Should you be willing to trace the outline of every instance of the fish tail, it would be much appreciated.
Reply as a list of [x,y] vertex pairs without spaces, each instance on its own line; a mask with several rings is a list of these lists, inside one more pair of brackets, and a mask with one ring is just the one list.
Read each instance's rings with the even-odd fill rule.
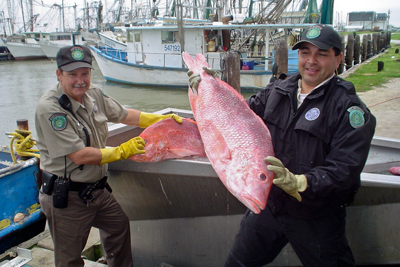
[[195,55],[197,56],[194,58],[194,62],[198,63],[197,64],[197,65],[202,66],[209,68],[209,64],[207,63],[206,59],[203,54],[199,54],[201,53]]

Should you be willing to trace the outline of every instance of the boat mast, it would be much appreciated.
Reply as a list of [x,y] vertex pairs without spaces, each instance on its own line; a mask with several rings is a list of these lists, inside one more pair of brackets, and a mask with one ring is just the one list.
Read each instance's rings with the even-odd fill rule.
[[64,33],[65,31],[65,24],[64,9],[64,0],[62,0],[61,10],[62,12],[62,27]]
[[[87,5],[86,0],[84,0],[83,16],[83,27],[85,30],[86,26],[86,7]],[[89,30],[89,27],[86,28]]]
[[22,12],[23,26],[24,32],[26,32],[25,25],[24,11],[23,6],[22,0],[20,0],[20,3]]
[[10,35],[13,35],[14,33],[14,16],[12,4],[14,2],[10,2],[13,0],[7,0],[8,13],[9,15]]
[[34,24],[33,8],[33,5],[32,0],[29,0],[30,16],[30,23],[29,21],[30,27],[30,31],[33,32]]
[[76,10],[76,6],[77,8],[76,2],[73,7],[74,9],[74,29],[77,30],[77,16],[76,13],[77,15]]

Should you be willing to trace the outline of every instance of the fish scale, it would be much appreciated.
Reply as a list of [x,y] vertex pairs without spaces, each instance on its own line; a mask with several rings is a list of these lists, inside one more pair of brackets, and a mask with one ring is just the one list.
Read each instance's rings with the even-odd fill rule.
[[204,145],[206,154],[219,177],[228,190],[248,208],[257,214],[263,209],[265,209],[274,174],[267,170],[267,164],[264,160],[265,157],[274,155],[270,133],[264,122],[250,109],[242,96],[226,83],[204,71],[202,67],[209,67],[203,55],[199,54],[193,59],[184,51],[182,55],[187,67],[202,78],[196,90],[189,87],[189,99]]

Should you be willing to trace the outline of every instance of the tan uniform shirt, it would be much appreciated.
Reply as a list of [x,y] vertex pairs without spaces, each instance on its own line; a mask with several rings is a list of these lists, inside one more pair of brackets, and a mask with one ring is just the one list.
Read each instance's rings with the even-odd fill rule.
[[35,125],[37,133],[37,146],[40,151],[40,169],[59,176],[64,176],[64,170],[66,169],[67,177],[76,182],[95,182],[101,179],[106,174],[107,168],[107,164],[101,165],[84,165],[82,170],[66,155],[80,150],[86,147],[87,140],[84,128],[87,130],[91,147],[104,148],[108,132],[107,122],[112,122],[119,123],[125,120],[128,113],[127,109],[121,105],[114,99],[103,94],[101,90],[95,85],[91,84],[89,89],[83,97],[83,105],[71,98],[72,110],[76,117],[70,112],[60,106],[58,99],[64,92],[59,83],[43,95],[38,102],[35,117]]

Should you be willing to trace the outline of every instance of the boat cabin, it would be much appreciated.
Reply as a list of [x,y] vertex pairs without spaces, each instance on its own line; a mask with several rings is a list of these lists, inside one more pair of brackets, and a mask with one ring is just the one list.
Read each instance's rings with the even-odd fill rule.
[[127,32],[127,53],[124,55],[125,61],[132,63],[163,67],[174,67],[179,68],[184,67],[181,56],[182,51],[186,51],[193,56],[199,53],[203,54],[206,58],[211,68],[220,70],[220,60],[222,52],[227,50],[236,51],[240,51],[241,57],[245,60],[249,57],[253,57],[264,70],[268,68],[267,60],[271,56],[270,52],[271,50],[268,36],[277,28],[287,29],[290,28],[304,28],[309,26],[308,24],[304,25],[292,25],[288,24],[282,25],[264,25],[253,24],[249,25],[239,24],[224,24],[221,22],[212,22],[201,20],[183,20],[181,26],[170,18],[161,23],[150,26],[143,26],[129,27],[125,28]]

